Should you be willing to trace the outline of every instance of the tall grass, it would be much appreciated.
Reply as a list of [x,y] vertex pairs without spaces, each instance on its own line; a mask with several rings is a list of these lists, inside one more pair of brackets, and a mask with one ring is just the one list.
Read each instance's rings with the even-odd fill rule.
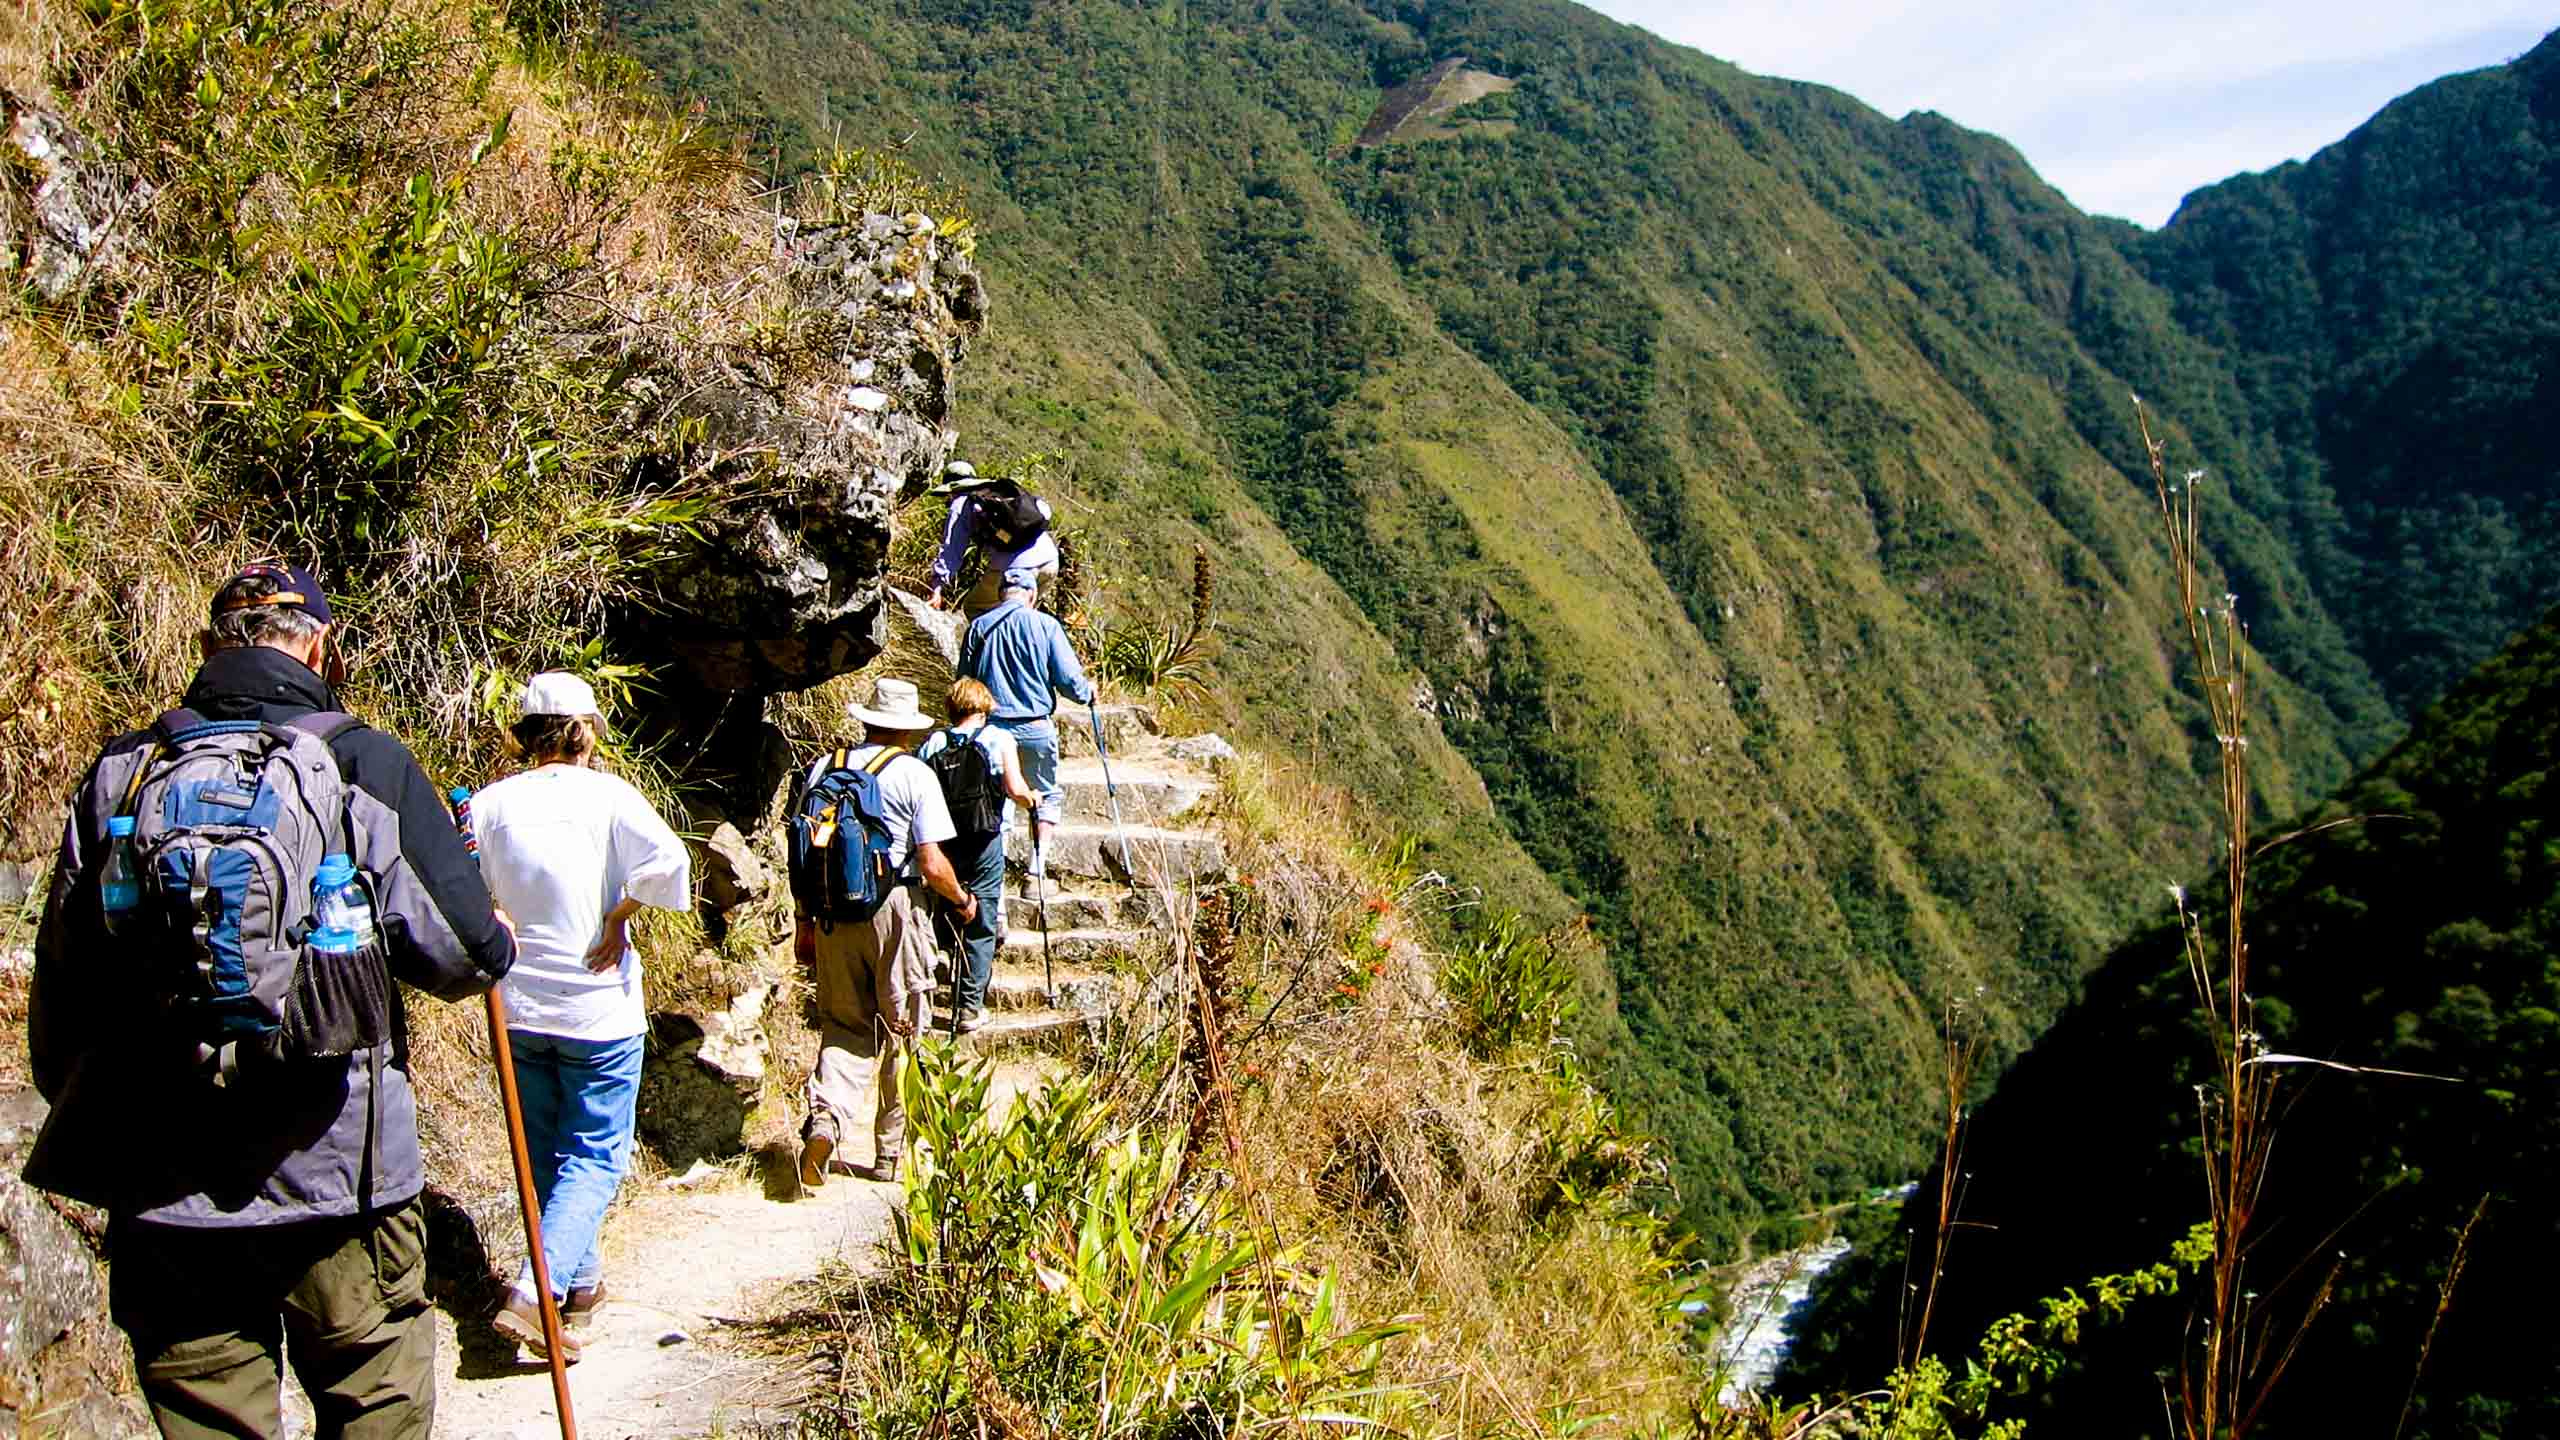
[[[2279,1115],[2280,1070],[2270,1060],[2255,1017],[2246,922],[2251,847],[2249,677],[2237,595],[2208,591],[2199,536],[2203,471],[2170,478],[2164,441],[2156,437],[2138,399],[2136,411],[2166,538],[2185,631],[2217,746],[2222,868],[2218,915],[2191,909],[2183,887],[2173,886],[2189,972],[2216,1063],[2215,1085],[2198,1088],[2198,1129],[2213,1242],[2209,1285],[2195,1337],[2178,1368],[2179,1419],[2188,1440],[2238,1440],[2250,1433],[2302,1335],[2326,1303],[2334,1266],[2299,1306],[2278,1304],[2252,1289],[2251,1260],[2261,1238],[2258,1208],[2272,1158]],[[2316,1263],[2293,1274],[2324,1274]]]

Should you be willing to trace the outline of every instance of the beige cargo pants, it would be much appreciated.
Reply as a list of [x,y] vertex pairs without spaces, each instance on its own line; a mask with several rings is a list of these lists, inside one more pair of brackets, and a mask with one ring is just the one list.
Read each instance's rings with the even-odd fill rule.
[[929,925],[917,887],[902,885],[868,922],[840,922],[817,931],[813,978],[820,1021],[820,1053],[806,1086],[804,1136],[822,1131],[840,1147],[867,1118],[873,1135],[875,1163],[900,1157],[904,1149],[906,1112],[898,1075],[909,1041],[891,1032],[884,1018],[902,1015],[919,1035],[930,1026],[933,951]]

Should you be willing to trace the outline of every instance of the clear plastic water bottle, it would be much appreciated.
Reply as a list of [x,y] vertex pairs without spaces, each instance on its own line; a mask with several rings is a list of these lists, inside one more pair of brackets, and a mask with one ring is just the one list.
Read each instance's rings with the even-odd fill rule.
[[108,850],[100,877],[101,896],[106,926],[111,935],[124,934],[141,908],[140,868],[133,838],[136,822],[132,815],[117,815],[108,820]]
[[348,854],[330,854],[323,859],[314,879],[314,918],[317,929],[312,944],[324,950],[358,950],[376,940],[375,920],[369,896]]

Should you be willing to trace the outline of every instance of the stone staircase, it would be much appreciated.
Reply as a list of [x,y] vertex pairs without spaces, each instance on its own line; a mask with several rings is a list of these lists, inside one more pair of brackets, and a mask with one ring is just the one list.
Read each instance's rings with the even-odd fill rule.
[[[1146,710],[1105,704],[1098,715],[1109,752],[1109,786],[1093,739],[1094,716],[1081,707],[1067,706],[1059,713],[1065,817],[1051,838],[1045,883],[1028,875],[1032,846],[1028,817],[1018,816],[1006,839],[1005,929],[989,985],[987,1026],[960,1039],[963,1048],[986,1055],[1028,1049],[1067,1053],[1078,1051],[1124,989],[1129,960],[1154,943],[1164,920],[1161,895],[1224,876],[1228,859],[1217,835],[1187,826],[1216,787],[1213,765],[1232,752],[1213,736],[1166,740]],[[937,1026],[951,1023],[948,984],[936,992]],[[1116,787],[1121,825],[1112,824],[1111,787]]]

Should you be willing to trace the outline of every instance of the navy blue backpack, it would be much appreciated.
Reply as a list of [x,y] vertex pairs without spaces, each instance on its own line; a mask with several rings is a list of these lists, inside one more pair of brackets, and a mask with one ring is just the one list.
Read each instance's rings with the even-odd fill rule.
[[786,871],[800,913],[824,924],[872,919],[899,881],[890,863],[894,842],[878,776],[905,752],[886,746],[860,767],[851,765],[849,750],[837,749],[801,790],[789,809]]

